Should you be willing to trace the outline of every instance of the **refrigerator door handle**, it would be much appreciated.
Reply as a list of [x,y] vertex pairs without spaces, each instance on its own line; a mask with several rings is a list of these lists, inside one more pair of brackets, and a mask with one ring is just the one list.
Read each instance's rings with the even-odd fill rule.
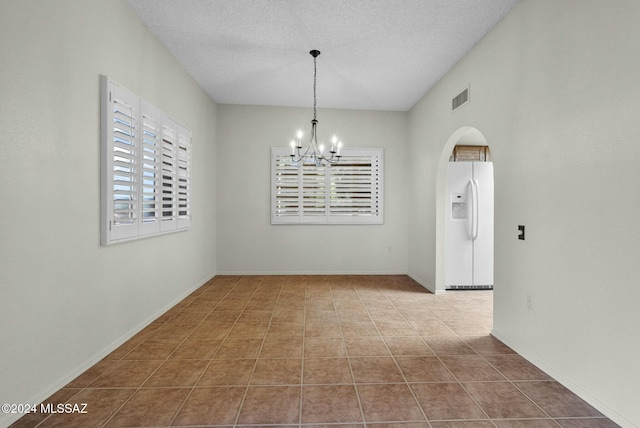
[[478,215],[479,217],[478,202],[479,197],[478,192],[478,181],[474,178],[470,180],[471,184],[471,189],[472,193],[471,198],[471,216],[472,216],[471,238],[475,241],[478,237]]
[[467,190],[470,194],[469,197],[469,208],[468,215],[468,233],[469,239],[474,240],[475,226],[474,222],[475,220],[475,198],[474,183],[473,179],[469,179],[467,186]]

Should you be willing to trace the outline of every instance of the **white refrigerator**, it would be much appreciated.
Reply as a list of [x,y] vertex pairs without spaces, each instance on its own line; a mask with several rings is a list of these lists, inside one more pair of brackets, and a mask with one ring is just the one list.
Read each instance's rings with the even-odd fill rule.
[[445,288],[450,290],[455,289],[493,289],[494,197],[493,164],[489,162],[450,162],[448,168],[448,187],[447,224]]

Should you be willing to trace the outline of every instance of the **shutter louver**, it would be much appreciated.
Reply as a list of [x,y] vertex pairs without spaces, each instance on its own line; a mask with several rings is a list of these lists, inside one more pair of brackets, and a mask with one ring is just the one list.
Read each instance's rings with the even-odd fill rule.
[[162,222],[160,230],[175,229],[175,208],[176,203],[175,192],[175,177],[177,168],[175,148],[176,144],[176,126],[168,120],[163,123],[161,150],[161,218]]
[[159,195],[160,164],[161,126],[161,114],[157,109],[143,102],[142,115],[141,176],[141,215],[140,234],[144,235],[152,233],[157,233],[159,230],[159,214],[160,210]]
[[300,195],[302,202],[302,214],[304,220],[310,217],[326,217],[326,198],[325,167],[318,167],[314,165],[302,165],[302,183]]
[[104,168],[106,174],[103,178],[103,188],[107,223],[103,224],[102,228],[109,231],[110,235],[116,239],[125,239],[137,235],[138,185],[137,177],[138,171],[137,155],[138,151],[137,130],[137,120],[139,105],[137,98],[129,92],[115,85],[104,85],[104,97],[110,100],[103,117],[104,127],[107,135],[103,149],[106,164]]
[[272,154],[272,161],[272,221],[278,222],[278,219],[287,218],[298,218],[300,214],[299,177],[299,168],[291,164],[290,156],[286,155],[282,155]]
[[135,176],[137,167],[135,162],[136,148],[135,111],[133,107],[117,99],[114,103],[114,115],[113,120],[114,124],[113,159],[113,184],[114,204],[113,217],[114,225],[131,224],[135,221],[136,195],[136,185]]
[[343,156],[340,163],[331,167],[331,184],[330,215],[339,217],[362,216],[374,217],[378,215],[380,190],[379,161],[378,156]]
[[177,155],[177,208],[178,228],[190,227],[191,213],[191,149],[190,142],[191,138],[190,133],[181,127],[178,134]]

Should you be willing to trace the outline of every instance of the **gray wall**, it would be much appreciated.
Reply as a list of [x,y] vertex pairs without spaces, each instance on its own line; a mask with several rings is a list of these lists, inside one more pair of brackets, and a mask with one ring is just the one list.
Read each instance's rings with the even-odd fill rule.
[[296,108],[218,105],[218,166],[217,171],[218,231],[218,273],[407,273],[407,202],[406,175],[407,113],[318,109],[319,142],[324,137],[326,142],[334,132],[344,141],[345,147],[384,148],[385,210],[384,225],[270,225],[270,147],[287,147],[298,128],[309,135],[312,109]]
[[[487,36],[410,112],[411,200],[409,226],[409,273],[437,292],[442,286],[445,193],[441,184],[453,135],[466,126],[480,130],[493,150],[495,172],[495,275],[494,334],[625,426],[639,426],[640,343],[638,339],[640,288],[640,224],[637,220],[640,209],[640,153],[639,136],[640,56],[640,4],[636,1],[532,0],[523,1]],[[452,114],[451,99],[469,84],[472,102]],[[526,224],[527,240],[517,240],[517,225]],[[533,311],[526,308],[527,296],[533,297]]]
[[[215,273],[215,174],[210,165],[215,164],[216,105],[177,64],[160,43],[152,36],[123,1],[57,1],[1,0],[0,5],[0,127],[2,131],[0,165],[1,197],[0,214],[0,323],[3,333],[0,337],[0,403],[32,403],[45,398]],[[99,245],[100,197],[100,74],[107,75],[193,130],[193,225],[190,231],[104,247]],[[15,415],[0,415],[0,427]]]

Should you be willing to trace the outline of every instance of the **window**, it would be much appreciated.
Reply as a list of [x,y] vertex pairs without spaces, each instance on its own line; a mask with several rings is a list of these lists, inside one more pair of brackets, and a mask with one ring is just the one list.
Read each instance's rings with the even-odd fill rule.
[[491,154],[488,146],[478,146],[460,145],[456,145],[453,149],[449,161],[452,162],[477,161],[491,161]]
[[152,105],[111,80],[102,76],[102,132],[101,235],[102,246],[133,239],[190,228],[191,158],[191,132]]
[[271,148],[271,191],[272,195],[271,224],[383,224],[383,149],[342,149],[343,155],[338,163],[332,166],[320,167],[311,164],[297,165],[292,163],[289,148]]

